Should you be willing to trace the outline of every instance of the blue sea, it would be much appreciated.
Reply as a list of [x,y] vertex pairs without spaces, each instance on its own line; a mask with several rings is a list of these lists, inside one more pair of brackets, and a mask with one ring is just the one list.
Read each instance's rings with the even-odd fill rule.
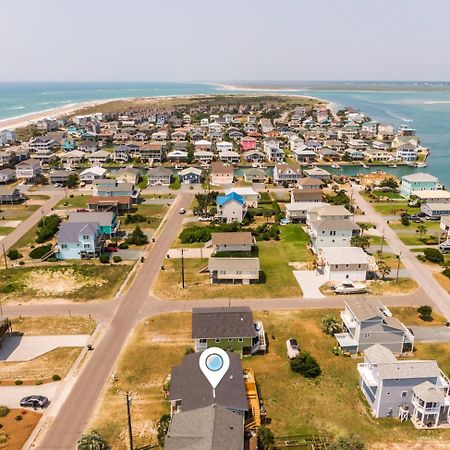
[[[311,89],[288,90],[281,93],[313,96],[332,102],[336,107],[351,106],[364,112],[374,119],[398,125],[407,124],[414,127],[422,140],[422,145],[430,147],[431,153],[426,171],[440,178],[443,184],[450,186],[450,90],[435,91],[409,90],[401,91],[401,84],[398,90],[384,90],[371,91],[335,89],[315,89],[313,84]],[[0,83],[0,120],[67,105],[86,101],[136,97],[153,97],[173,95],[184,95],[228,93],[244,93],[245,91],[231,91],[212,84],[152,82],[111,82],[83,83],[77,82],[45,83]],[[391,169],[400,176],[413,170],[408,168]],[[364,172],[364,169],[352,169],[348,171]]]

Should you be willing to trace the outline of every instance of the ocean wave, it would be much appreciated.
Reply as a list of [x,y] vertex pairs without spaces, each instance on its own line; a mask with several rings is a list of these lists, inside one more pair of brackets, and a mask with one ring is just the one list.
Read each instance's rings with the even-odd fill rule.
[[24,109],[27,107],[25,106],[16,106],[7,108],[5,109],[9,110],[17,110]]
[[431,105],[436,104],[450,104],[450,100],[437,100],[433,101],[424,101],[420,104],[427,104]]

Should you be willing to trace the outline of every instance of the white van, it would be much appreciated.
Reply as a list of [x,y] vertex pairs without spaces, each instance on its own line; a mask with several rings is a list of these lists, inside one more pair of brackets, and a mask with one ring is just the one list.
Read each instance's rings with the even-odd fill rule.
[[450,241],[446,241],[440,244],[439,245],[439,249],[442,253],[446,253],[450,252]]

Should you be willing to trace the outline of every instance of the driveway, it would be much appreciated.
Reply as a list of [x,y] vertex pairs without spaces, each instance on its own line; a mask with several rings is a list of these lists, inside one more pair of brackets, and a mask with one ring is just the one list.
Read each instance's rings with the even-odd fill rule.
[[134,261],[132,260],[137,260],[143,255],[145,251],[143,247],[142,249],[118,249],[117,253],[112,253],[112,256],[116,255],[120,256],[123,260],[129,260]]
[[321,293],[319,288],[327,281],[325,276],[316,271],[306,270],[301,270],[297,271],[292,271],[295,277],[302,290],[304,298],[313,299],[325,298],[325,296]]
[[[187,248],[189,249],[184,249],[184,257],[187,258],[208,258],[211,256],[213,249],[211,248]],[[175,248],[171,248],[168,252],[169,257],[172,258],[181,258],[181,249]]]
[[61,382],[54,382],[40,385],[14,386],[6,386],[0,387],[0,392],[1,404],[9,407],[10,408],[19,408],[20,400],[24,397],[32,395],[41,395],[45,396],[52,402],[56,395],[56,392]]
[[412,329],[415,337],[415,341],[419,342],[430,343],[446,343],[450,342],[450,327],[442,326],[412,326],[408,328]]
[[33,359],[59,347],[83,347],[88,344],[90,335],[61,335],[39,336],[16,336],[12,335],[3,339],[0,351],[0,361],[6,361],[10,362],[17,361],[27,361]]

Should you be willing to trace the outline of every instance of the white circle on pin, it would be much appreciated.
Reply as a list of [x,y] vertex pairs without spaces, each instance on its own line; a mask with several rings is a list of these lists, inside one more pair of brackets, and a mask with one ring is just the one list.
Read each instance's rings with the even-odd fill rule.
[[213,388],[214,390],[222,379],[225,374],[228,370],[230,364],[230,360],[228,355],[223,349],[216,347],[212,347],[202,352],[199,359],[199,366],[202,372],[205,376]]

